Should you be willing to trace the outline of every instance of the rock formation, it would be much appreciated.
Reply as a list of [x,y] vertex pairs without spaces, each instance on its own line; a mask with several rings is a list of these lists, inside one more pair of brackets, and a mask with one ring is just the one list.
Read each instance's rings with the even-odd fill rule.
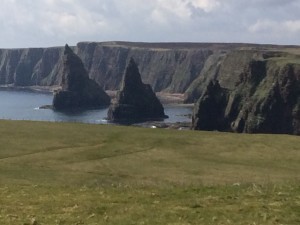
[[[207,90],[207,86],[211,85],[218,90],[218,94],[227,96],[225,112],[222,108],[223,120],[216,123],[223,126],[209,125],[206,129],[229,130],[240,132],[293,133],[299,133],[299,84],[300,46],[287,46],[239,44],[205,43],[143,43],[121,42],[81,42],[72,48],[81,59],[91,79],[96,81],[104,90],[120,90],[123,75],[126,69],[126,63],[132,57],[138,60],[139,68],[142,74],[142,80],[149,84],[155,92],[174,93],[185,93],[186,103],[194,103],[203,95],[198,105],[205,111],[202,105],[210,99],[217,99]],[[35,85],[46,86],[59,85],[62,79],[63,66],[60,60],[64,53],[64,47],[57,47],[53,48],[7,49],[0,49],[0,84],[14,86],[31,86]],[[196,109],[194,119],[194,129],[200,129],[199,124],[203,125]],[[221,88],[217,88],[217,80]]]
[[[90,78],[94,80],[105,90],[119,90],[124,72],[126,68],[126,64],[131,57],[135,58],[141,72],[143,81],[151,85],[155,92],[184,93],[195,79],[202,75],[202,70],[208,59],[212,54],[217,55],[221,52],[231,51],[235,49],[250,46],[261,48],[266,48],[266,46],[251,45],[245,44],[189,43],[144,43],[122,42],[82,42],[71,48],[81,59],[88,72]],[[64,52],[64,47],[54,47],[50,48],[9,49],[0,49],[0,84],[8,84],[18,86],[30,86],[37,85],[44,86],[59,85],[61,80],[62,70],[61,72],[60,59]],[[283,48],[278,45],[278,49]]]
[[111,104],[110,103],[110,98],[95,81],[89,79],[88,75],[81,60],[71,49],[67,44],[65,47],[64,54],[62,60],[63,65],[62,73],[61,90],[57,91],[54,95],[53,102],[53,108],[57,110],[82,109],[92,108],[96,108]]
[[153,91],[150,85],[142,82],[140,73],[136,64],[132,58],[131,58],[123,77],[121,90],[117,93],[117,97],[116,102],[111,105],[108,112],[108,119],[113,121],[132,120],[134,121],[147,119],[147,120],[163,118],[166,118],[163,107]]
[[217,80],[214,80],[209,82],[209,83],[198,102],[196,109],[194,113],[193,119],[192,123],[195,129],[204,130],[224,130],[226,126],[226,122],[224,117],[224,113],[227,101],[227,93],[220,86]]
[[273,133],[300,134],[300,64],[295,56],[286,53],[270,52],[244,51],[229,53],[224,60],[217,75],[218,82],[210,82],[202,94],[196,105],[193,117],[193,129],[229,131],[251,133]]

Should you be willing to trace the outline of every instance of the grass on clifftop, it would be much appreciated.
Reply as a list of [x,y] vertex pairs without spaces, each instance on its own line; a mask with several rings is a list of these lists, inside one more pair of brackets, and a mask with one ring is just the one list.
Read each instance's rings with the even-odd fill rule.
[[83,124],[12,121],[0,121],[0,224],[29,224],[35,219],[40,224],[154,224],[293,224],[300,224],[300,140],[298,136],[280,135],[252,135],[211,132],[181,131]]

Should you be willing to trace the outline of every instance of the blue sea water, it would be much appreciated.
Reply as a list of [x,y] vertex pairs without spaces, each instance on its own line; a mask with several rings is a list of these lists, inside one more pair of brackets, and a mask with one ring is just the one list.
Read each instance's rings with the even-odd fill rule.
[[[51,109],[39,109],[40,106],[47,105],[51,105],[53,97],[51,93],[44,93],[19,90],[0,90],[0,119],[15,120],[49,121],[58,122],[79,122],[83,123],[104,124],[108,123],[106,119],[107,113],[108,108],[80,111],[64,113],[55,111]],[[166,119],[162,122],[168,123],[183,122],[190,122],[191,119],[187,116],[192,113],[192,106],[172,105],[165,105],[165,114],[170,117]]]

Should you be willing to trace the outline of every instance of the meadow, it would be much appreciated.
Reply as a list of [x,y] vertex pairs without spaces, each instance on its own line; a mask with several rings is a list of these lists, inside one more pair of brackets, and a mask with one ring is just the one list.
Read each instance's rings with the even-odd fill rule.
[[60,225],[133,224],[244,224],[248,225],[269,224],[300,224],[300,136],[284,135],[246,134],[158,129],[107,125],[18,121],[0,121],[0,224],[22,225],[29,224]]

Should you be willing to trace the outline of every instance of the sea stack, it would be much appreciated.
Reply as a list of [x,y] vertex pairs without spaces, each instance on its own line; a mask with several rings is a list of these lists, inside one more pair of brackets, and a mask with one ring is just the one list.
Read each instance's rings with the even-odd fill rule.
[[198,101],[195,107],[193,116],[192,121],[193,129],[198,130],[205,130],[209,131],[216,130],[225,130],[226,124],[226,118],[224,118],[224,113],[228,99],[228,95],[226,91],[220,87],[219,81],[215,80],[211,80],[208,84],[202,95]]
[[117,94],[116,100],[110,107],[108,111],[108,119],[112,121],[125,121],[154,120],[158,119],[167,118],[164,112],[164,109],[161,103],[153,91],[150,85],[143,83],[137,66],[133,58],[131,58],[124,74],[122,82],[121,89]]
[[102,89],[96,82],[90,79],[86,70],[81,60],[72,50],[68,45],[65,45],[64,54],[62,58],[63,62],[61,86],[61,90],[57,91],[54,95],[53,102],[53,108],[56,110],[63,110],[84,109],[99,108],[110,104],[110,98]]

